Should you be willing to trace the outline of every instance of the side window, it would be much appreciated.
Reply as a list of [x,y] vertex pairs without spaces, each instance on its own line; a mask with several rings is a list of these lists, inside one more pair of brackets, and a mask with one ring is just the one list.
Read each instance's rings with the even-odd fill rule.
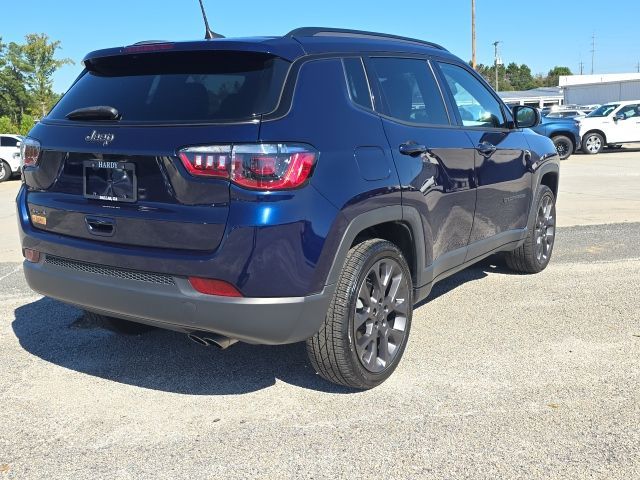
[[372,104],[371,95],[364,68],[361,58],[344,58],[343,62],[345,74],[350,96],[353,102],[367,109],[372,109]]
[[390,116],[399,120],[414,123],[423,124],[450,125],[449,119],[440,90],[427,61],[416,59],[388,58],[372,58],[371,62],[375,70],[376,76]]
[[475,78],[471,73],[460,67],[451,64],[441,63],[440,67],[453,96],[464,126],[479,127],[501,128],[505,127],[505,121],[500,104],[484,85]]
[[6,147],[14,147],[18,144],[17,143],[18,140],[12,137],[1,137],[1,146]]
[[640,116],[640,105],[634,104],[630,105],[628,105],[624,107],[618,111],[617,115],[624,115],[625,120],[626,119]]

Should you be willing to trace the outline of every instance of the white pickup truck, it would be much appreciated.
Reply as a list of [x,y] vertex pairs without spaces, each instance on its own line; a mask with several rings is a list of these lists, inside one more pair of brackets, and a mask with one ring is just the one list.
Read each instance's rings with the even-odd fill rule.
[[604,104],[584,118],[578,120],[579,127],[582,140],[582,151],[587,154],[598,154],[604,146],[616,147],[623,143],[629,143],[640,142],[640,100],[634,101],[623,101]]
[[22,137],[18,135],[12,135],[0,134],[0,182],[7,180],[14,174],[19,172],[21,164],[20,147],[22,141]]

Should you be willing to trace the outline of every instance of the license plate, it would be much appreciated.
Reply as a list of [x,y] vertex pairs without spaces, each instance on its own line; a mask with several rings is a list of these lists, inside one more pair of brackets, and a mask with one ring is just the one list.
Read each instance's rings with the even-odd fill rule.
[[137,199],[137,182],[135,172],[135,164],[128,162],[118,162],[98,160],[83,161],[84,195],[85,198],[103,200],[117,202],[135,202]]

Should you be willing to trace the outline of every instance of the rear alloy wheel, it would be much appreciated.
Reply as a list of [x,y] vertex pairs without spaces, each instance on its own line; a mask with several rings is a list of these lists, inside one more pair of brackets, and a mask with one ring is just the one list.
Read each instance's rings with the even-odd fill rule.
[[12,173],[11,170],[10,166],[4,161],[0,160],[0,182],[3,182],[11,178]]
[[324,322],[319,331],[307,341],[307,350],[313,367],[324,378],[332,382],[357,389],[370,389],[380,384],[390,376],[397,366],[405,349],[411,324],[413,295],[413,289],[410,271],[402,254],[394,244],[380,239],[372,239],[354,246],[349,252],[331,304]]
[[582,141],[582,149],[584,153],[589,154],[596,154],[600,153],[604,145],[604,138],[598,133],[592,132],[585,135]]
[[552,190],[545,185],[540,185],[536,205],[536,212],[533,225],[529,226],[527,236],[523,245],[513,251],[506,253],[506,264],[514,271],[525,273],[537,273],[545,269],[550,261],[553,249],[555,238],[556,220],[555,197]]
[[570,138],[563,135],[559,135],[552,138],[555,147],[561,160],[565,160],[573,153],[574,147],[573,143]]
[[133,322],[109,316],[98,314],[93,312],[85,311],[85,318],[91,322],[102,326],[114,332],[127,335],[136,335],[150,331],[155,329],[156,327],[140,323]]

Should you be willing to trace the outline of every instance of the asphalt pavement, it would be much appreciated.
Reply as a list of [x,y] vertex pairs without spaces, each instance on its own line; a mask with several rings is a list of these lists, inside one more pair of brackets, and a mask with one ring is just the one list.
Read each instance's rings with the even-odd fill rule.
[[0,257],[0,479],[47,478],[241,478],[451,478],[640,479],[640,217],[640,208],[611,209],[607,192],[615,192],[618,206],[639,203],[640,153],[624,151],[595,157],[576,156],[563,163],[558,218],[562,218],[551,266],[539,275],[514,275],[495,257],[438,284],[429,299],[415,311],[409,344],[401,365],[387,383],[369,392],[353,392],[325,382],[312,372],[302,344],[272,347],[238,344],[225,351],[198,346],[180,334],[159,330],[138,336],[121,336],[85,320],[80,310],[29,292],[21,271],[12,215],[5,215],[18,183],[0,185],[0,238],[7,240]]

